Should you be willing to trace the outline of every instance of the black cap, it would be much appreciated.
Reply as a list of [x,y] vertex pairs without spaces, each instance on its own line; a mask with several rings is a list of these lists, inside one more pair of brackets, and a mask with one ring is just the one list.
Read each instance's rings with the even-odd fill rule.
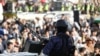
[[66,27],[67,29],[67,25],[68,26],[66,21],[64,20],[58,20],[56,24],[56,27]]

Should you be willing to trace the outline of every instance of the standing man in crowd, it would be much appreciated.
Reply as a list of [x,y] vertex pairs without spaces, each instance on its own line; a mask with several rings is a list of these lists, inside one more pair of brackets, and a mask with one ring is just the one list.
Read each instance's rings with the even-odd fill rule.
[[42,56],[74,56],[75,47],[74,46],[74,42],[72,38],[71,36],[70,38],[70,36],[66,34],[67,28],[68,27],[66,21],[64,20],[58,20],[56,24],[57,33],[56,36],[51,37],[50,41],[49,42],[43,49],[41,54],[39,55]]

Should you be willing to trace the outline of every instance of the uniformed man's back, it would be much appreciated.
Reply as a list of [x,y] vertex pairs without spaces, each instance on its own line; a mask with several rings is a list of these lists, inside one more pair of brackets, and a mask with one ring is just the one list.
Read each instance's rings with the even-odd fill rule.
[[74,46],[74,42],[72,38],[66,34],[67,26],[65,21],[63,20],[58,20],[56,24],[57,25],[56,29],[57,27],[57,35],[52,37],[51,38],[47,45],[43,48],[43,53],[44,55],[43,56],[47,55],[48,56],[75,56],[73,55],[74,53],[74,48],[75,50]]

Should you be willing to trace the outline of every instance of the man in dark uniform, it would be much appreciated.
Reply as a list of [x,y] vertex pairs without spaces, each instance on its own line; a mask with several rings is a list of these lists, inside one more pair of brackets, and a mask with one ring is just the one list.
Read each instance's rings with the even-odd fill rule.
[[64,20],[58,20],[56,24],[57,34],[56,36],[51,37],[50,41],[49,41],[43,49],[41,54],[39,55],[42,56],[74,56],[75,47],[74,46],[74,42],[72,38],[73,37],[71,37],[66,34],[67,28],[68,27],[66,21]]

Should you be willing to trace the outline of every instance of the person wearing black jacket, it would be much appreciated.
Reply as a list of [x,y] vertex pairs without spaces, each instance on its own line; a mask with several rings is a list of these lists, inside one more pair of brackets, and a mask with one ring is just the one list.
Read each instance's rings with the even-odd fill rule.
[[74,42],[73,38],[66,34],[67,28],[68,27],[66,21],[64,20],[58,20],[56,24],[57,33],[56,36],[52,36],[48,43],[46,45],[43,49],[41,54],[39,55],[42,56],[74,56],[75,46],[74,47]]

